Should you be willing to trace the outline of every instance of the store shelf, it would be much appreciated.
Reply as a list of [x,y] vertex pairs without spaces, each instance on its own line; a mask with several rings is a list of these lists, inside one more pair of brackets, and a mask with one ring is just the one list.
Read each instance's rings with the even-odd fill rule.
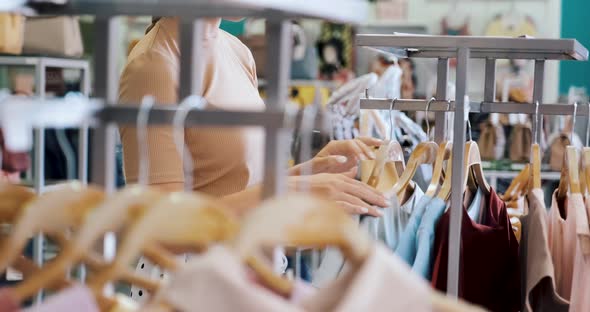
[[149,1],[141,0],[70,0],[67,4],[61,7],[54,7],[46,12],[42,11],[38,13],[45,14],[68,15],[79,15],[83,14],[109,16],[126,15],[147,15],[197,17],[223,16],[228,17],[254,17],[278,19],[304,18],[323,19],[346,23],[358,24],[364,22],[368,15],[368,5],[366,1],[356,0],[235,0],[153,0]]
[[394,54],[400,57],[435,58],[445,58],[457,57],[457,48],[470,48],[470,58],[517,59],[556,60],[588,60],[588,50],[575,39],[547,39],[525,38],[493,37],[463,36],[439,36],[417,35],[394,34],[392,35],[358,35],[355,42],[360,46],[371,47],[380,51]]
[[40,56],[18,56],[0,55],[0,65],[19,66],[41,66],[68,69],[72,69],[87,70],[89,66],[88,61],[83,59],[65,58],[50,57]]

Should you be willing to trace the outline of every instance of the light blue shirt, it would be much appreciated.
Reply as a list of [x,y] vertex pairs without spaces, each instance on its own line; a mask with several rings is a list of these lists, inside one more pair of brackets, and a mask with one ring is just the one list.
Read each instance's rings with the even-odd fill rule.
[[[414,192],[410,198],[401,206],[396,196],[392,196],[391,200],[392,204],[389,208],[379,210],[384,214],[382,218],[377,218],[369,216],[354,216],[354,218],[359,221],[359,227],[369,235],[372,239],[383,242],[390,250],[394,251],[399,242],[403,239],[401,236],[423,196],[424,192],[416,185]],[[323,255],[318,269],[314,272],[312,284],[314,287],[321,288],[335,279],[339,276],[340,272],[348,270],[344,258],[338,250],[334,248],[327,248]]]
[[427,207],[432,199],[430,196],[423,196],[419,201],[414,210],[405,228],[401,234],[399,242],[395,249],[395,253],[408,264],[411,266],[414,262],[417,250],[417,241],[416,243],[418,229],[421,223],[422,219]]
[[412,266],[412,271],[416,272],[428,280],[430,280],[432,272],[431,273],[434,257],[434,243],[436,226],[447,207],[446,202],[437,197],[431,200],[422,218],[416,234],[416,254]]
[[[412,271],[416,272],[428,280],[431,280],[432,269],[434,258],[434,243],[437,224],[447,207],[446,202],[437,197],[429,201],[426,210],[423,215],[416,234],[416,253],[413,262],[408,262],[412,267]],[[481,207],[483,198],[483,192],[479,188],[468,209],[468,213],[471,219],[477,222],[481,221],[481,215],[482,211]],[[406,258],[411,260],[411,254]]]

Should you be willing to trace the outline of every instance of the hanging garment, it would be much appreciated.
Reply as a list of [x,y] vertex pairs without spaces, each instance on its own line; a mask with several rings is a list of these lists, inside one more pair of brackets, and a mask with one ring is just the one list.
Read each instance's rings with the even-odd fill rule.
[[100,310],[98,307],[93,294],[91,290],[86,287],[81,285],[77,285],[60,292],[48,298],[39,306],[34,306],[22,311],[25,312],[44,312],[67,311],[99,312]]
[[[469,216],[465,208],[463,209],[462,226],[462,245],[460,259],[459,296],[469,302],[479,305],[492,311],[510,312],[508,311],[520,311],[520,278],[518,252],[518,243],[512,229],[505,205],[493,189],[490,195],[486,199],[487,204],[483,212],[483,224],[476,224]],[[436,258],[434,264],[433,271],[432,286],[446,293],[447,285],[448,253],[449,242],[450,210],[442,216],[437,226],[435,241]]]
[[377,246],[358,271],[346,273],[328,287],[302,300],[300,304],[296,304],[256,284],[249,276],[251,276],[234,252],[224,247],[218,246],[212,248],[206,253],[193,259],[177,273],[172,274],[170,282],[156,295],[156,299],[162,299],[174,309],[181,311],[194,311],[196,307],[204,311],[317,311],[380,311],[384,309],[395,311],[433,311],[428,303],[429,289],[420,279],[409,273],[408,267],[388,252],[385,247]]
[[552,204],[548,217],[548,233],[549,245],[555,270],[555,278],[557,291],[565,300],[570,300],[574,265],[574,260],[576,253],[577,238],[576,219],[577,211],[579,203],[583,203],[582,194],[570,194],[563,204],[564,211],[561,211],[556,196],[557,190],[553,195]]
[[13,293],[11,289],[7,288],[3,288],[1,289],[0,290],[0,312],[16,312],[20,311],[20,307],[17,299],[15,294]]
[[589,223],[590,213],[590,197],[586,197],[585,205],[580,208],[579,197],[575,201],[576,209],[577,237],[576,254],[574,262],[574,268],[570,308],[570,312],[590,311],[590,298],[589,294],[590,286],[590,227]]
[[[447,206],[445,202],[437,197],[429,200],[423,208],[422,217],[416,219],[419,223],[410,222],[415,228],[411,229],[409,225],[404,233],[405,235],[401,241],[396,252],[407,263],[412,266],[412,271],[420,275],[426,279],[431,280],[432,270],[434,258],[434,252],[435,230],[437,225]],[[470,203],[464,202],[464,206],[470,205],[467,209],[469,215],[471,219],[479,223],[483,196],[482,190],[478,190]],[[424,196],[421,201],[428,197]],[[420,216],[417,212],[415,216]]]
[[523,312],[564,312],[569,310],[569,303],[557,293],[556,289],[554,273],[554,267],[548,243],[548,227],[546,223],[547,215],[544,199],[543,191],[540,189],[533,189],[528,196],[528,214],[520,217],[522,229],[522,237],[520,243],[520,255],[522,282],[522,298],[523,302],[522,309]]
[[[417,185],[414,192],[406,202],[400,206],[396,196],[391,197],[391,206],[385,209],[380,210],[384,214],[382,218],[377,218],[369,216],[352,216],[359,221],[359,225],[361,229],[368,233],[371,238],[381,241],[393,251],[399,242],[399,238],[403,230],[408,223],[411,216],[412,212],[416,211],[417,206],[424,193]],[[347,266],[344,258],[340,251],[334,248],[327,248],[324,253],[318,268],[314,273],[312,283],[314,287],[322,288],[328,283],[336,279],[342,272],[347,270]]]
[[361,220],[361,224],[362,224],[372,230],[369,232],[377,232],[377,238],[381,239],[391,250],[395,251],[401,240],[404,231],[408,225],[414,213],[422,213],[416,209],[422,198],[425,194],[417,184],[414,187],[414,192],[406,202],[402,205],[400,205],[396,195],[390,196],[391,207],[379,210],[383,213],[383,217],[379,218],[370,217],[368,216]]

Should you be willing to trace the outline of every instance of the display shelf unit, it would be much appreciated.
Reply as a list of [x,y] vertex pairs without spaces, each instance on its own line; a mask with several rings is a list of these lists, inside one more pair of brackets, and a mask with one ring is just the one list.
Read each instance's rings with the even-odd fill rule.
[[318,1],[314,0],[224,0],[153,0],[149,1],[141,0],[70,0],[64,6],[52,8],[48,11],[38,11],[42,14],[71,15],[98,15],[108,16],[127,15],[170,16],[191,17],[252,17],[284,20],[299,18],[322,19],[345,23],[361,24],[366,21],[368,13],[368,6],[364,1],[354,0],[343,0],[339,1],[329,0]]
[[[501,170],[503,171],[491,170],[484,170],[485,175],[489,182],[491,187],[497,190],[498,180],[501,179],[513,179],[520,173],[517,171],[507,171]],[[548,172],[542,171],[540,176],[541,180],[548,181],[559,181],[561,176],[561,172]]]
[[[35,71],[35,84],[36,96],[41,99],[46,99],[46,76],[48,68],[56,68],[76,70],[81,71],[81,91],[85,96],[90,96],[90,80],[89,61],[81,59],[65,58],[41,56],[22,56],[0,55],[0,66],[12,66],[33,67]],[[43,128],[34,129],[32,185],[38,195],[45,191],[46,184],[45,175],[45,132]],[[88,126],[82,125],[79,129],[79,137],[78,156],[79,154],[78,168],[79,180],[85,183],[88,181]],[[39,266],[43,265],[44,259],[44,239],[42,234],[38,234],[33,240],[33,259]],[[40,302],[42,294],[41,293],[36,296],[36,301]]]
[[[542,104],[545,60],[571,60],[584,61],[588,59],[588,50],[574,39],[547,39],[457,36],[438,36],[399,34],[386,35],[362,35],[356,37],[357,45],[376,49],[382,52],[391,53],[399,57],[432,58],[438,59],[437,70],[437,85],[436,100],[376,99],[361,99],[361,109],[395,109],[410,111],[435,111],[435,140],[439,142],[444,141],[447,121],[446,112],[454,112],[452,142],[466,142],[466,126],[469,112],[494,112],[535,114],[535,134],[538,142],[541,134],[536,130],[542,119],[543,114],[571,115],[575,112],[579,114],[588,113],[588,105],[560,105]],[[530,59],[535,61],[533,104],[495,103],[496,73],[496,59]],[[458,296],[460,261],[463,183],[464,144],[453,144],[451,214],[447,291],[450,296]],[[469,59],[485,58],[484,100],[480,103],[468,102],[467,91],[467,74],[469,70]],[[447,92],[449,65],[449,58],[457,58],[455,101],[450,101]]]

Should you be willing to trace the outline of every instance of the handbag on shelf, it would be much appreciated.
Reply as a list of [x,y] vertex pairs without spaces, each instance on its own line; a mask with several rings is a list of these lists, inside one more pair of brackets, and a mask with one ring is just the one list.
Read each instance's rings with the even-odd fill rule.
[[77,58],[83,55],[84,51],[79,21],[77,17],[61,16],[55,17],[37,17],[27,19],[25,26],[24,46],[23,49],[25,53],[32,54],[37,54]]
[[550,143],[549,152],[549,163],[551,170],[556,171],[561,171],[563,164],[565,155],[566,147],[571,144],[570,135],[566,133],[562,132],[561,134]]
[[532,144],[532,133],[531,126],[528,122],[523,124],[516,124],[513,128],[510,137],[510,144],[509,157],[511,161],[516,162],[529,162],[530,158],[530,152]]
[[505,151],[505,146],[506,140],[503,127],[499,125],[495,125],[489,119],[480,125],[481,132],[478,141],[478,145],[480,149],[480,153],[483,160],[498,160],[502,159]]
[[23,47],[24,36],[25,26],[25,17],[19,14],[5,13],[0,13],[0,53],[11,54],[18,55],[22,53]]

